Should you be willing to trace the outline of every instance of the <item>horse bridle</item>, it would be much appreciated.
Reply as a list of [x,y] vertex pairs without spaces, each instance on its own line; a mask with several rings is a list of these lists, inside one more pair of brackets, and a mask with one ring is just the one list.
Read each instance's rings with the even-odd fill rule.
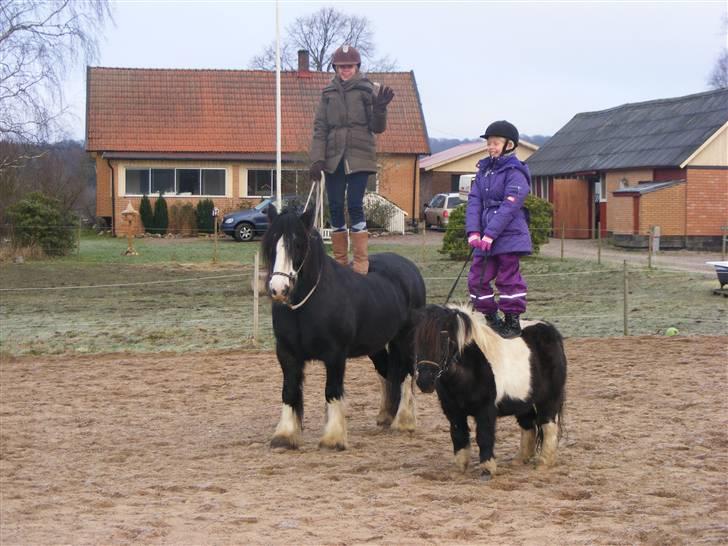
[[450,339],[448,330],[441,330],[440,333],[441,337],[445,337],[448,343],[443,345],[441,362],[437,362],[430,360],[423,359],[416,362],[416,366],[423,364],[428,364],[436,366],[439,370],[436,379],[437,379],[450,369],[451,365],[457,354],[457,351],[450,352],[450,345],[456,343]]
[[[293,291],[299,274],[307,259],[311,249],[311,240],[313,239],[313,235],[309,234],[307,248],[301,263],[297,269],[295,269],[293,273],[288,273],[277,271],[273,271],[271,274],[271,278],[277,275],[286,277],[291,285],[291,294]],[[323,263],[319,271],[316,283],[306,296],[299,303],[294,305],[287,303],[286,304],[290,309],[295,310],[299,308],[306,303],[306,301],[310,298],[317,288],[320,280],[323,268]]]

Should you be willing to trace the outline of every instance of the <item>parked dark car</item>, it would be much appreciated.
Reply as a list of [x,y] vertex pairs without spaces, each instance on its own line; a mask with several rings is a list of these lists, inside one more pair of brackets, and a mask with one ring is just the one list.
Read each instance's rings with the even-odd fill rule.
[[[239,242],[251,241],[255,236],[264,234],[268,227],[268,207],[277,200],[273,197],[264,199],[261,203],[250,209],[245,209],[229,213],[222,218],[221,227],[222,232],[233,237]],[[305,205],[305,199],[297,195],[287,195],[282,197],[282,208],[293,208],[301,213]]]

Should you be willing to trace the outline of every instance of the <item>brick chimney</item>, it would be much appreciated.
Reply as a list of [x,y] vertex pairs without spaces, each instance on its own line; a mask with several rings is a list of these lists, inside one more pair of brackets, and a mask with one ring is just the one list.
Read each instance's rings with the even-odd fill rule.
[[309,63],[309,51],[301,49],[303,50],[298,50],[298,75],[301,76],[310,74]]

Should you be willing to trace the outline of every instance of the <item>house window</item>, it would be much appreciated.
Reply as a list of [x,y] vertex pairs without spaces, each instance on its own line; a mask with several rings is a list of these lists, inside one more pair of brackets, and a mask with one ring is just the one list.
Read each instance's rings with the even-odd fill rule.
[[134,195],[145,194],[157,194],[161,192],[167,195],[198,195],[221,196],[225,195],[225,189],[226,173],[225,169],[148,169],[126,169],[126,194]]
[[126,194],[149,194],[149,169],[126,169]]
[[176,174],[176,185],[178,194],[200,195],[200,169],[177,169]]
[[[247,196],[255,196],[267,197],[275,194],[277,175],[276,170],[272,169],[264,170],[248,170],[248,175]],[[282,170],[282,179],[281,190],[283,195],[307,195],[311,185],[309,172],[306,170]]]

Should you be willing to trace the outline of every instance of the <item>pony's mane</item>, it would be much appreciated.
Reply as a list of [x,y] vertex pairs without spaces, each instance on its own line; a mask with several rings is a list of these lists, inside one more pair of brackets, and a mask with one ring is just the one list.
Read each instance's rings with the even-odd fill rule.
[[[505,340],[489,326],[481,313],[476,311],[469,304],[451,304],[447,307],[458,311],[458,318],[459,324],[457,340],[459,350],[461,353],[468,344],[474,342],[489,361],[493,360]],[[465,327],[466,320],[469,327]]]

